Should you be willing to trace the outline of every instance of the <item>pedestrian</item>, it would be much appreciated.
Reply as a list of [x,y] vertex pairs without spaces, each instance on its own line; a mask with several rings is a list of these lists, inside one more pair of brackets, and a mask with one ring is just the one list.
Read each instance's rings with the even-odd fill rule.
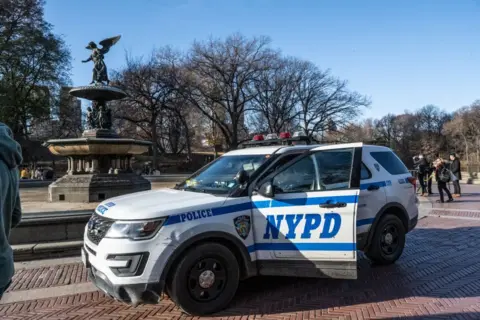
[[450,156],[450,160],[452,161],[450,167],[450,169],[452,173],[456,178],[456,180],[452,181],[453,187],[454,185],[454,190],[453,197],[460,197],[461,195],[460,180],[462,179],[461,172],[461,165],[460,161],[456,155],[455,153],[451,153]]
[[443,192],[445,191],[449,199],[445,202],[452,202],[453,198],[450,192],[447,187],[447,183],[451,180],[451,174],[450,170],[447,169],[443,161],[440,158],[435,161],[435,175],[437,183],[440,196],[440,200],[436,201],[439,202],[444,203],[444,196]]
[[418,174],[418,178],[421,188],[421,196],[427,196],[427,191],[425,182],[427,181],[425,179],[428,175],[428,164],[426,160],[422,154],[421,153],[418,157],[419,161],[417,166]]
[[19,192],[19,176],[18,167],[22,162],[22,153],[20,145],[13,139],[12,131],[4,124],[0,122],[0,299],[11,283],[12,278],[14,274],[14,267],[13,252],[9,242],[9,237],[11,229],[17,226],[21,219],[21,210]]
[[427,186],[428,194],[431,195],[433,194],[432,187],[432,182],[434,178],[435,170],[435,168],[432,162],[429,161],[428,163],[427,174]]
[[28,179],[29,174],[28,169],[29,168],[25,167],[21,170],[20,177],[21,175],[21,179]]
[[40,168],[36,168],[35,173],[35,178],[36,180],[40,180],[42,177],[42,172]]

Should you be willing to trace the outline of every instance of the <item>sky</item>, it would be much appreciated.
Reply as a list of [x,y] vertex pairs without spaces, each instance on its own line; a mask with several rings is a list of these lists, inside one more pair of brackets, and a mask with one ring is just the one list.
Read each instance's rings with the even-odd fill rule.
[[187,50],[194,40],[205,40],[211,37],[223,38],[238,31],[246,36],[269,36],[272,40],[272,47],[280,49],[285,55],[295,56],[312,61],[322,69],[331,69],[332,74],[349,82],[349,88],[371,97],[372,106],[363,113],[363,118],[378,118],[389,113],[399,114],[407,110],[413,111],[427,104],[435,104],[446,111],[451,112],[480,98],[480,0],[405,0],[401,1],[369,0],[169,0],[46,0],[45,19],[54,25],[54,31],[63,36],[72,54],[72,79],[74,85],[87,85],[91,80],[92,63],[80,63],[90,55],[85,46],[92,40],[98,43],[102,39],[120,34],[122,38],[104,58],[109,69],[120,69],[124,64],[126,52],[135,56],[147,56],[156,48],[168,45],[180,50]]

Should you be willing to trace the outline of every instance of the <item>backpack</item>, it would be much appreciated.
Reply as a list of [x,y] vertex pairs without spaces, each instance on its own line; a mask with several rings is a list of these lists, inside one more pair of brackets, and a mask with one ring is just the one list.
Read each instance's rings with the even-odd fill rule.
[[450,182],[451,178],[450,172],[446,167],[442,167],[438,175],[439,176],[439,180],[446,183]]

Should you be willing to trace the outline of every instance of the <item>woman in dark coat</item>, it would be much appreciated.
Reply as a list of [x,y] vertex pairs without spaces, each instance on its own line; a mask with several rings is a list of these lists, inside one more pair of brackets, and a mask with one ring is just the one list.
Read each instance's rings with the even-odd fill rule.
[[450,157],[451,162],[450,169],[453,174],[457,179],[458,180],[452,182],[454,187],[454,192],[453,197],[461,197],[460,180],[462,179],[461,172],[461,165],[460,161],[453,152],[452,154],[451,152]]
[[440,200],[436,201],[439,202],[444,203],[444,196],[443,192],[445,191],[449,199],[445,202],[452,202],[453,200],[452,196],[450,192],[447,187],[447,182],[443,181],[440,177],[443,168],[445,168],[445,164],[444,163],[441,159],[437,159],[435,162],[435,169],[436,167],[435,173],[435,177],[437,182],[439,194],[440,194]]

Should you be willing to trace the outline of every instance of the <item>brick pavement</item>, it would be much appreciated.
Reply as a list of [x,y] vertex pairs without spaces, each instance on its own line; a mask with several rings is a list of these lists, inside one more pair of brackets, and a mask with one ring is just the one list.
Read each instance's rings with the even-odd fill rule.
[[[216,315],[210,319],[264,319],[268,320],[293,319],[390,319],[400,317],[407,319],[480,319],[480,236],[480,219],[471,218],[467,219],[431,217],[420,220],[417,230],[408,235],[405,253],[395,265],[385,267],[373,266],[365,259],[359,259],[359,276],[357,280],[349,281],[321,279],[281,278],[255,278],[243,282],[234,301],[228,310]],[[135,308],[114,301],[98,292],[89,292],[80,294],[0,305],[0,319],[152,319],[195,319],[182,314],[168,298],[157,305],[148,305]],[[83,271],[73,271],[77,263],[57,267],[66,272],[62,280],[37,280],[43,275],[42,279],[55,277],[49,268],[38,268],[34,271],[25,271],[24,276],[17,275],[12,290],[17,291],[26,288],[63,285],[67,279],[84,282]]]
[[7,292],[40,288],[45,288],[55,286],[67,285],[85,282],[87,282],[87,273],[82,263],[74,263],[72,264],[67,264],[28,269],[23,269],[17,270],[12,281],[14,283],[8,288]]

